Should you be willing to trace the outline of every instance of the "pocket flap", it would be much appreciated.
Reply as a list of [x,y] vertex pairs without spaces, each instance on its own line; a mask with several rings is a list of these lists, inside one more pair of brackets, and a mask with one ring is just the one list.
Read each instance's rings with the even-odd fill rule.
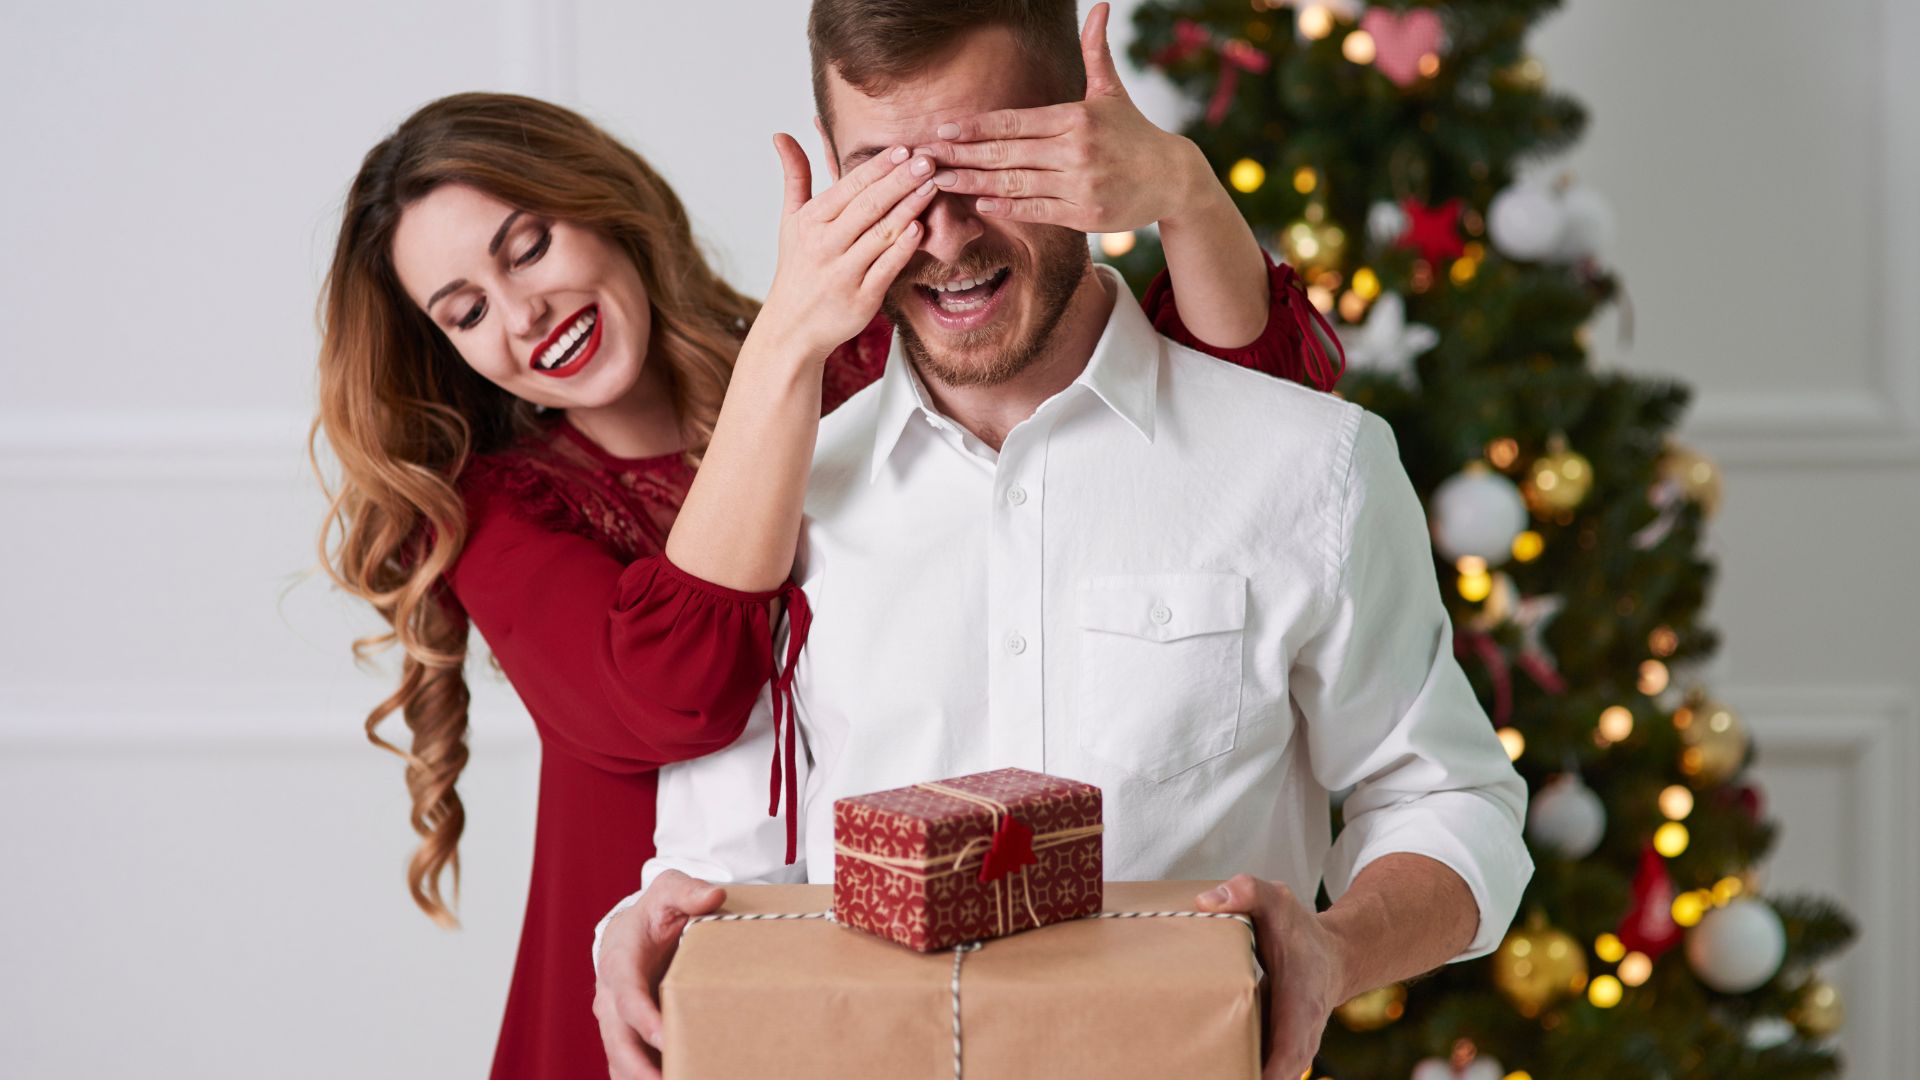
[[1242,575],[1223,572],[1191,572],[1092,576],[1081,585],[1078,625],[1083,628],[1165,642],[1196,635],[1242,630],[1245,624],[1247,579]]

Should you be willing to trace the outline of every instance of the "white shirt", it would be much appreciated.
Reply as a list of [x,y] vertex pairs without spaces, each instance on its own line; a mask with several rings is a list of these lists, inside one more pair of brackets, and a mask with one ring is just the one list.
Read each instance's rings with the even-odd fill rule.
[[[742,741],[714,756],[661,769],[655,857],[643,870],[643,885],[670,866],[715,881],[833,880],[832,805],[837,798],[1012,765],[1084,781],[1103,789],[1108,880],[1223,879],[1240,872],[1283,882],[1309,904],[1322,880],[1336,900],[1368,862],[1391,852],[1419,852],[1456,870],[1479,905],[1479,929],[1458,960],[1491,952],[1507,930],[1532,869],[1520,832],[1526,793],[1454,657],[1422,507],[1400,463],[1391,427],[1357,405],[1195,353],[1158,335],[1113,271],[1100,268],[1119,298],[1084,373],[1008,433],[998,454],[935,409],[896,340],[883,377],[822,421],[796,573],[815,615],[794,683],[811,768],[803,761],[802,866],[784,867],[785,823],[766,814],[773,735],[765,695]],[[1331,842],[1329,791],[1348,788],[1343,832]]]

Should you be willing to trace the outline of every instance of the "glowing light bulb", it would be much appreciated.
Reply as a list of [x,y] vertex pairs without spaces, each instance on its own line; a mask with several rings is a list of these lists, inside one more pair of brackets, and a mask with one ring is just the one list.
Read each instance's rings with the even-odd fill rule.
[[1658,801],[1662,814],[1671,820],[1678,821],[1685,819],[1694,807],[1694,797],[1690,789],[1683,785],[1676,784],[1669,786],[1661,791]]
[[1313,4],[1301,10],[1298,20],[1299,30],[1303,36],[1311,40],[1318,40],[1327,36],[1332,31],[1333,19],[1331,11],[1323,5]]
[[1598,1008],[1611,1008],[1619,1003],[1623,995],[1623,989],[1620,981],[1611,975],[1600,975],[1592,980],[1588,988],[1589,1001]]
[[1517,761],[1524,751],[1525,745],[1524,736],[1515,728],[1509,726],[1500,728],[1496,733],[1503,747],[1506,751],[1511,761]]
[[1342,55],[1354,64],[1371,64],[1376,56],[1376,44],[1371,35],[1363,30],[1355,30],[1346,37],[1342,44]]
[[1651,975],[1653,967],[1652,960],[1644,953],[1636,951],[1628,954],[1619,964],[1618,975],[1621,982],[1628,986],[1636,987],[1644,984]]
[[1368,267],[1362,266],[1354,272],[1352,283],[1353,290],[1363,298],[1370,301],[1376,298],[1381,290],[1380,282],[1375,272]]
[[1671,905],[1670,912],[1676,924],[1682,927],[1692,927],[1698,924],[1710,905],[1710,898],[1699,890],[1678,894]]
[[1101,234],[1100,246],[1103,253],[1110,257],[1116,257],[1124,255],[1135,248],[1137,241],[1137,236],[1131,231]]
[[1257,190],[1263,185],[1266,173],[1264,167],[1258,162],[1250,158],[1242,158],[1231,166],[1228,177],[1230,185],[1242,193],[1251,193]]
[[1544,540],[1540,533],[1532,530],[1524,530],[1516,536],[1512,545],[1512,555],[1518,561],[1524,563],[1534,561],[1544,550]]
[[1603,933],[1596,939],[1594,949],[1596,956],[1608,963],[1618,963],[1626,953],[1624,945],[1618,937],[1611,933]]
[[1670,858],[1678,856],[1686,850],[1690,837],[1688,831],[1684,825],[1676,821],[1669,821],[1659,826],[1654,835],[1653,844],[1657,852],[1663,856]]
[[1631,735],[1634,724],[1633,713],[1624,706],[1615,705],[1603,710],[1598,723],[1598,731],[1601,737],[1610,743],[1623,741]]
[[1639,672],[1638,687],[1642,693],[1650,696],[1658,694],[1665,690],[1669,682],[1669,673],[1665,664],[1658,660],[1648,659],[1640,665]]

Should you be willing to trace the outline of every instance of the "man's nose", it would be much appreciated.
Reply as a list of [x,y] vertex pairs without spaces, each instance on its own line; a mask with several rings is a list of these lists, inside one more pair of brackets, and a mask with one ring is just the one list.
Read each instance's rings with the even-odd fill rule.
[[985,226],[973,210],[973,195],[940,194],[936,196],[923,216],[927,234],[920,247],[933,258],[949,265],[957,264],[966,248],[985,233]]

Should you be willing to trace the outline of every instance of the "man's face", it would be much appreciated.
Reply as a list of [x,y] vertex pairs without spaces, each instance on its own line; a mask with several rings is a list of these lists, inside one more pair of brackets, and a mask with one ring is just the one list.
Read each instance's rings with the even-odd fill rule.
[[[949,386],[990,385],[1006,381],[1025,369],[1043,350],[1091,262],[1084,234],[1069,229],[981,217],[974,212],[972,196],[939,194],[922,217],[926,230],[920,249],[890,289],[884,305],[909,354],[924,373]],[[833,120],[826,146],[835,176],[892,147],[935,144],[940,123],[983,111],[1043,106],[1054,102],[1034,63],[1005,28],[987,27],[969,34],[949,53],[876,96],[867,96],[830,72],[827,87]]]

